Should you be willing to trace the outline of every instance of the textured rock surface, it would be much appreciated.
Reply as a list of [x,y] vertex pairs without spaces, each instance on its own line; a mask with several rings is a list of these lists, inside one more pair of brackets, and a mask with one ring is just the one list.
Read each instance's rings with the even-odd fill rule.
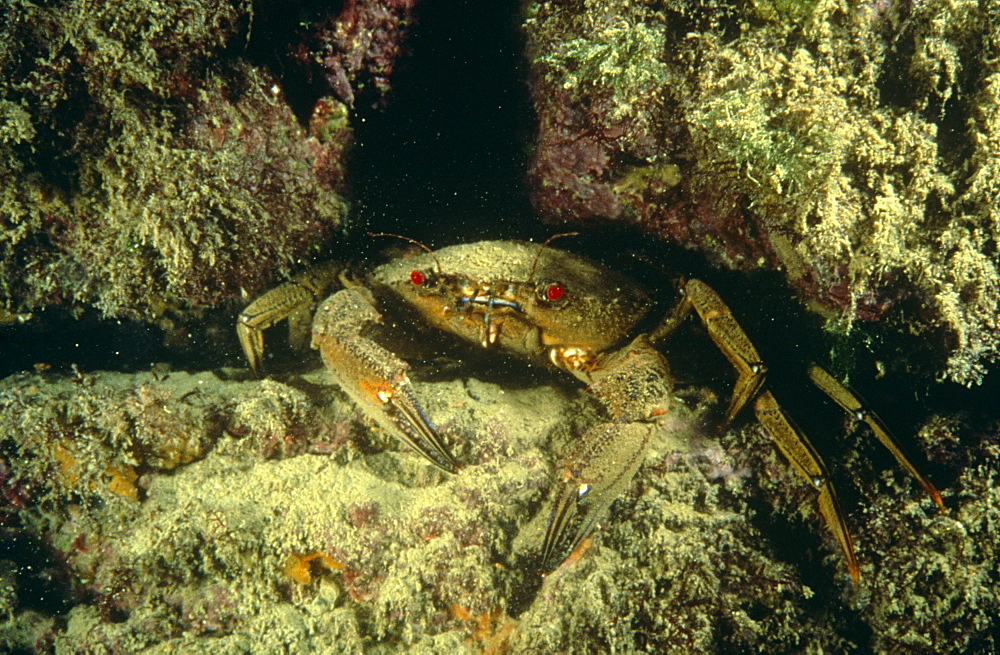
[[[830,462],[863,570],[856,588],[818,520],[810,493],[754,425],[716,436],[719,389],[684,385],[634,482],[583,552],[543,579],[530,565],[546,516],[541,510],[560,457],[599,411],[573,383],[536,372],[469,367],[455,377],[439,373],[415,386],[464,468],[447,476],[367,424],[320,371],[250,381],[245,371],[15,375],[0,383],[0,649],[133,652],[273,652],[277,643],[293,651],[390,652],[871,652],[996,652],[998,648],[998,425],[959,402],[909,416],[949,511],[939,515],[916,486],[854,431]],[[874,320],[943,354],[933,373],[975,383],[996,354],[996,15],[974,3],[747,3],[742,13],[723,3],[579,2],[525,2],[524,19],[539,126],[531,178],[536,209],[549,223],[613,220],[700,252],[714,265],[741,270],[778,269],[838,335]],[[230,299],[296,267],[344,224],[343,154],[351,139],[346,102],[380,102],[414,3],[343,3],[336,14],[306,21],[286,57],[317,77],[306,107],[291,100],[271,73],[244,58],[250,3],[149,3],[137,5],[8,2],[0,24],[0,325],[42,306],[97,307],[108,316],[160,317],[178,307]],[[711,357],[703,334],[703,352],[686,344],[673,354]]]
[[870,465],[873,449],[863,433],[849,441],[857,450],[835,481],[859,503],[848,519],[856,540],[863,578],[853,586],[834,543],[826,543],[809,491],[753,426],[714,441],[704,391],[685,387],[628,493],[617,502],[588,549],[542,580],[529,564],[546,515],[539,511],[561,451],[596,416],[594,403],[557,380],[520,380],[507,372],[491,383],[473,378],[420,382],[416,388],[464,466],[459,475],[445,475],[372,428],[365,428],[322,371],[267,381],[245,381],[218,373],[55,376],[15,375],[0,384],[0,479],[4,493],[0,524],[5,545],[0,645],[42,651],[105,647],[113,651],[270,652],[278,642],[294,650],[336,649],[340,652],[622,652],[796,650],[903,652],[992,652],[997,646],[1000,599],[992,582],[1000,572],[996,480],[1000,467],[996,426],[959,417],[930,419],[920,431],[919,443],[950,485],[943,490],[948,512],[942,515],[902,471]]
[[731,3],[552,1],[526,3],[530,80],[540,125],[530,175],[536,209],[548,223],[620,221],[700,252],[717,265],[742,270],[779,268],[807,304],[828,317],[830,331],[850,333],[856,321],[884,321],[900,334],[916,334],[946,355],[933,373],[963,384],[978,383],[1000,350],[998,244],[997,187],[1000,23],[994,6],[975,2],[849,3],[834,0],[805,3],[751,2],[736,10]]
[[346,222],[346,204],[342,197],[344,155],[352,137],[345,106],[331,97],[310,106],[307,128],[296,119],[275,76],[244,57],[234,56],[250,38],[251,2],[151,2],[129,5],[83,2],[37,4],[17,1],[6,4],[0,27],[0,178],[0,306],[16,313],[56,304],[75,310],[95,305],[106,317],[156,318],[169,309],[211,304],[256,290],[305,261]]

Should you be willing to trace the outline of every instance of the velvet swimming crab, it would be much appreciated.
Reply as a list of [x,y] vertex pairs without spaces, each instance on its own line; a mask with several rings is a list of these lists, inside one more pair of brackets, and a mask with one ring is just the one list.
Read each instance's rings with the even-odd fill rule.
[[[820,515],[841,549],[850,575],[857,581],[860,574],[851,539],[823,461],[803,434],[792,424],[765,385],[766,368],[757,351],[720,297],[706,284],[693,278],[680,283],[680,301],[649,331],[633,334],[654,303],[635,282],[592,260],[541,244],[510,241],[487,241],[444,248],[388,262],[359,279],[349,278],[339,266],[329,265],[306,272],[253,301],[238,318],[237,332],[251,368],[258,374],[264,350],[263,330],[287,318],[292,341],[303,343],[311,328],[311,340],[337,384],[376,422],[445,472],[456,473],[461,466],[424,412],[407,376],[408,363],[368,336],[388,315],[400,322],[421,322],[487,350],[496,350],[568,373],[584,383],[606,408],[606,418],[584,433],[561,461],[551,496],[547,527],[540,548],[540,570],[554,569],[592,533],[612,501],[626,489],[643,459],[659,420],[670,410],[671,378],[667,362],[656,346],[693,310],[737,373],[734,389],[722,422],[725,426],[748,404],[785,457],[815,491]],[[877,437],[941,507],[940,494],[907,460],[882,422],[864,406],[857,396],[817,365],[808,372],[813,382],[849,413],[868,424]]]

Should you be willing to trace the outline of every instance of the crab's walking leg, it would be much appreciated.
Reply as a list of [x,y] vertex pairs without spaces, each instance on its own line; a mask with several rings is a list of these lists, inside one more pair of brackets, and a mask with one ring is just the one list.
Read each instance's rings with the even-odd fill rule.
[[237,332],[243,351],[254,374],[259,376],[264,349],[263,331],[287,318],[289,322],[289,338],[293,348],[301,349],[305,344],[309,333],[313,304],[319,300],[336,278],[341,266],[332,263],[315,267],[262,295],[244,309],[237,320]]
[[361,333],[367,327],[382,320],[365,290],[352,288],[339,291],[325,300],[318,309],[314,322],[312,346],[319,350],[329,372],[342,389],[372,418],[393,435],[406,443],[444,471],[455,473],[459,466],[418,403],[407,374],[408,364]]
[[737,371],[737,380],[725,417],[723,427],[753,398],[755,414],[782,453],[817,492],[819,512],[842,550],[852,579],[859,580],[859,570],[852,541],[823,461],[805,435],[789,421],[769,390],[762,389],[766,370],[757,351],[726,305],[713,289],[701,281],[692,279],[685,282],[682,287],[683,298],[678,308],[653,334],[658,338],[665,336],[692,308],[697,312],[712,339]]
[[898,442],[878,416],[869,410],[855,393],[837,380],[824,369],[814,364],[807,370],[810,379],[845,411],[868,425],[876,437],[896,459],[898,463],[914,477],[940,509],[945,509],[940,494],[927,478],[921,474],[905,455]]
[[754,406],[756,416],[782,453],[808,482],[818,494],[817,500],[820,513],[842,550],[846,561],[849,574],[855,582],[859,580],[859,568],[854,552],[852,540],[844,519],[826,468],[821,458],[806,437],[787,418],[770,391],[764,390],[757,397]]
[[682,298],[669,317],[650,336],[655,343],[670,333],[692,309],[696,311],[713,341],[730,362],[738,374],[733,393],[720,429],[724,432],[735,416],[760,391],[765,379],[766,369],[756,349],[737,322],[728,307],[711,287],[699,280],[691,279],[683,283],[681,288]]
[[665,415],[670,396],[669,377],[666,361],[645,336],[640,336],[624,349],[598,361],[592,375],[591,391],[607,405],[612,421],[598,424],[585,433],[560,464],[561,478],[554,491],[551,511],[541,551],[541,571],[549,571],[566,559],[595,528],[612,501],[624,492],[642,461],[660,416]]

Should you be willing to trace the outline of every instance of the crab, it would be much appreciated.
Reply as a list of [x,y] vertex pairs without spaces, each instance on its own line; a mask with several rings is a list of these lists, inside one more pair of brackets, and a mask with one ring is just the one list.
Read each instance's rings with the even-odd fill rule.
[[[412,241],[427,252],[408,258],[397,258],[356,279],[335,263],[317,267],[268,292],[250,304],[238,318],[237,333],[252,371],[259,376],[264,352],[264,330],[287,318],[292,345],[304,344],[311,323],[311,341],[333,379],[368,416],[439,469],[457,475],[461,466],[421,407],[408,376],[409,365],[371,335],[390,326],[424,324],[482,348],[501,352],[567,373],[583,383],[606,408],[606,418],[586,431],[561,459],[549,501],[547,525],[537,555],[541,572],[550,572],[574,552],[595,529],[613,500],[627,489],[661,420],[670,412],[672,382],[668,364],[657,346],[693,311],[737,373],[733,391],[722,421],[723,429],[748,405],[785,457],[814,490],[820,516],[841,550],[851,579],[859,580],[859,568],[850,534],[825,465],[805,435],[792,424],[765,384],[766,365],[720,296],[706,284],[694,278],[679,282],[680,300],[650,331],[638,331],[654,305],[649,295],[633,281],[593,260],[548,246],[551,239],[543,244],[512,241],[487,241],[453,246],[434,251]],[[908,460],[886,427],[853,392],[815,364],[808,376],[842,408],[864,422],[941,508],[941,494]]]

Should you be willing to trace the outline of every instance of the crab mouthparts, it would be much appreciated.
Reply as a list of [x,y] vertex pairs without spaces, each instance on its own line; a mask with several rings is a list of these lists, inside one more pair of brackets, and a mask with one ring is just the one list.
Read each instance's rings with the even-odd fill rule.
[[518,312],[521,311],[520,305],[515,302],[501,299],[493,295],[479,295],[471,297],[465,296],[456,299],[456,307],[460,309],[478,305],[484,306],[489,310],[496,308],[508,308]]

